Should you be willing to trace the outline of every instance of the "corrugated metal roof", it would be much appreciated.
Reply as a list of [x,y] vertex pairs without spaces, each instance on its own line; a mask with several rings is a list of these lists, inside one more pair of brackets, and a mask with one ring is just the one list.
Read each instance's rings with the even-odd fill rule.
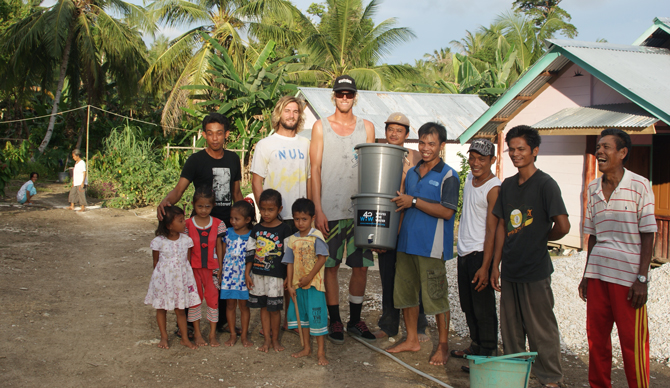
[[[604,76],[632,93],[635,98],[639,99],[638,104],[644,102],[649,104],[666,114],[670,114],[670,63],[670,49],[634,46],[627,46],[626,50],[611,49],[606,46],[613,46],[618,47],[619,45],[598,44],[598,46],[576,44],[583,42],[560,41],[550,41],[587,64],[601,74],[594,74],[598,78]],[[600,79],[607,84],[612,83],[605,79]],[[603,45],[607,47],[599,47]]]
[[[493,105],[480,120],[473,124],[459,140],[464,143],[476,134],[488,134],[492,127],[491,123],[499,124],[501,118],[508,118],[521,107],[523,100],[514,100],[518,96],[525,97],[533,95],[549,80],[545,72],[556,73],[570,63],[575,63],[644,109],[647,115],[670,124],[670,64],[670,49],[651,47],[565,40],[547,40],[548,51],[540,60],[517,80]],[[544,59],[556,54],[560,55],[548,64]],[[527,75],[532,69],[534,76]]]
[[[488,109],[488,105],[476,95],[450,94],[410,93],[370,91],[360,90],[357,104],[353,109],[356,116],[366,119],[374,124],[376,138],[385,139],[384,123],[390,114],[397,111],[405,114],[410,121],[410,134],[409,139],[418,139],[417,132],[419,127],[426,122],[435,121],[444,125],[447,130],[448,140],[454,140],[484,112]],[[326,117],[332,115],[335,109],[331,100],[331,89],[302,87],[298,89],[308,102],[319,118]]]
[[496,135],[497,133],[497,128],[499,125],[499,123],[491,121],[484,125],[480,131],[479,130],[477,134],[485,137],[492,137]]
[[549,47],[552,45],[556,45],[565,49],[569,48],[590,49],[596,49],[604,51],[627,52],[632,53],[651,54],[670,55],[670,52],[666,49],[653,47],[637,46],[633,45],[617,44],[598,42],[592,42],[569,40],[548,39]]
[[636,105],[631,103],[625,104],[617,104],[599,105],[587,107],[566,108],[548,117],[533,125],[532,127],[538,129],[557,129],[580,128],[637,128],[644,129],[655,123],[659,120],[649,114],[643,109]]

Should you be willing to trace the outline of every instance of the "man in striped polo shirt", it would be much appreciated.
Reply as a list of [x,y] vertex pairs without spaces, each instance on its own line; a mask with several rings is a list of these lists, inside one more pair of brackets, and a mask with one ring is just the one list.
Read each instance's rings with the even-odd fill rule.
[[611,335],[613,324],[617,324],[624,364],[624,369],[629,387],[649,387],[649,338],[646,307],[648,275],[654,238],[657,227],[654,214],[654,196],[648,180],[624,168],[624,164],[628,159],[631,146],[630,136],[620,129],[607,129],[601,132],[601,138],[596,147],[596,157],[599,169],[603,175],[588,186],[588,202],[584,225],[584,233],[590,235],[588,242],[588,256],[584,276],[579,286],[580,297],[587,302],[587,333],[589,345],[589,382],[592,387],[611,387],[611,368],[612,364]]

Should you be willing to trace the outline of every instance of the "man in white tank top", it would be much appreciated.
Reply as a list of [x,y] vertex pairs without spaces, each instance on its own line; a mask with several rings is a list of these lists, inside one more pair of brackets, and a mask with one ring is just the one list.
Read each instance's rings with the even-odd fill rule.
[[372,252],[368,250],[364,251],[355,247],[353,229],[353,204],[350,196],[358,194],[358,162],[354,147],[362,143],[371,143],[375,141],[374,125],[370,122],[354,116],[352,109],[355,104],[357,91],[354,79],[346,74],[335,79],[333,89],[333,100],[336,107],[335,113],[325,119],[317,120],[313,127],[310,150],[311,176],[312,189],[310,198],[316,204],[315,227],[322,232],[329,247],[329,254],[324,275],[326,298],[330,321],[328,340],[336,344],[344,344],[344,329],[339,312],[339,295],[338,272],[340,264],[346,259],[346,263],[352,270],[349,287],[350,320],[347,326],[347,332],[370,342],[377,340],[360,318],[367,279],[367,268],[373,265]]
[[471,345],[463,350],[452,350],[451,355],[456,358],[462,358],[470,354],[488,356],[496,354],[498,342],[498,325],[494,290],[489,283],[493,253],[500,251],[494,249],[494,244],[501,245],[503,241],[495,241],[495,231],[499,219],[492,214],[500,189],[501,181],[492,173],[491,168],[496,159],[494,145],[490,140],[478,139],[473,141],[469,149],[468,163],[470,168],[464,187],[462,213],[459,225],[457,249],[458,253],[458,283],[460,303],[470,331]]

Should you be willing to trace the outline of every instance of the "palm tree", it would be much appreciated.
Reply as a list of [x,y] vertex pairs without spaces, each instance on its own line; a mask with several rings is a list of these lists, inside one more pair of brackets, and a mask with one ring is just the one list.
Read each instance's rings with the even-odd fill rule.
[[424,56],[428,61],[439,66],[448,65],[451,61],[451,55],[452,57],[451,49],[448,47],[444,48],[440,48],[439,50],[433,50],[433,54],[426,53]]
[[[152,33],[155,28],[153,23],[148,19],[142,7],[119,0],[58,0],[52,7],[39,8],[10,27],[4,35],[5,48],[14,52],[12,63],[15,68],[20,68],[33,61],[36,50],[44,50],[48,56],[59,63],[58,81],[52,106],[52,112],[44,139],[37,150],[42,154],[51,139],[67,73],[81,75],[71,83],[74,88],[79,88],[79,80],[87,84],[89,92],[102,77],[108,76],[118,81],[119,92],[130,92],[137,84],[138,74],[146,64],[146,47],[143,43],[139,29]],[[112,14],[122,15],[122,19],[115,19]]]
[[372,18],[380,6],[380,0],[372,0],[363,8],[361,0],[327,0],[327,9],[318,27],[311,23],[305,28],[306,37],[300,49],[309,55],[306,63],[315,77],[328,87],[336,77],[345,74],[350,75],[356,79],[358,87],[364,89],[384,90],[394,78],[411,78],[417,74],[411,66],[379,64],[384,56],[390,54],[393,48],[416,37],[410,29],[405,27],[395,27],[396,18],[387,19],[375,26],[372,22]]
[[486,34],[481,31],[476,31],[474,34],[468,30],[466,30],[466,36],[459,41],[453,39],[450,43],[453,47],[457,48],[463,55],[473,56],[483,49],[485,44],[486,38]]
[[287,29],[262,23],[264,18],[272,17],[278,20],[294,18],[299,12],[288,0],[196,0],[192,2],[184,0],[156,0],[148,6],[157,21],[169,27],[191,27],[190,29],[170,42],[167,49],[153,62],[141,80],[143,86],[152,93],[167,93],[167,98],[161,117],[162,125],[176,127],[182,116],[182,107],[193,108],[192,91],[183,87],[189,85],[211,85],[212,80],[210,60],[215,53],[212,45],[202,39],[201,32],[211,36],[225,48],[238,71],[247,63],[247,56],[259,55],[248,42],[244,41],[240,32],[245,29],[251,38],[260,38],[265,41],[269,40],[298,42],[301,37]]

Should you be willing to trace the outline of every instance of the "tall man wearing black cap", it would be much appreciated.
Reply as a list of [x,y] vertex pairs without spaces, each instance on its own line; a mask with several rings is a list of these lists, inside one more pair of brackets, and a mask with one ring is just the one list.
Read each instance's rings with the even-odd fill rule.
[[495,241],[495,234],[498,218],[492,214],[500,189],[501,182],[490,169],[496,160],[494,144],[487,139],[476,139],[470,145],[468,162],[470,169],[464,185],[462,214],[459,225],[457,249],[458,255],[458,285],[461,308],[465,315],[470,333],[471,343],[469,347],[463,350],[452,350],[451,355],[457,358],[463,358],[467,355],[475,355],[492,356],[496,351],[498,342],[497,338],[498,330],[495,293],[489,282],[494,251],[494,242],[502,247],[502,239]]
[[340,317],[339,302],[338,270],[343,260],[353,269],[349,286],[350,320],[347,326],[347,332],[371,342],[375,341],[375,337],[360,318],[367,279],[367,268],[373,265],[372,252],[356,248],[354,244],[353,204],[350,196],[357,194],[358,182],[358,160],[353,148],[359,143],[371,143],[375,141],[374,125],[370,122],[354,116],[352,109],[356,101],[357,88],[354,79],[346,74],[335,79],[333,89],[333,99],[336,109],[334,114],[324,119],[319,120],[313,125],[310,151],[311,173],[311,196],[316,208],[315,226],[323,233],[329,246],[329,256],[326,263],[325,276],[326,299],[330,321],[328,340],[336,344],[342,344],[344,340],[344,328]]

